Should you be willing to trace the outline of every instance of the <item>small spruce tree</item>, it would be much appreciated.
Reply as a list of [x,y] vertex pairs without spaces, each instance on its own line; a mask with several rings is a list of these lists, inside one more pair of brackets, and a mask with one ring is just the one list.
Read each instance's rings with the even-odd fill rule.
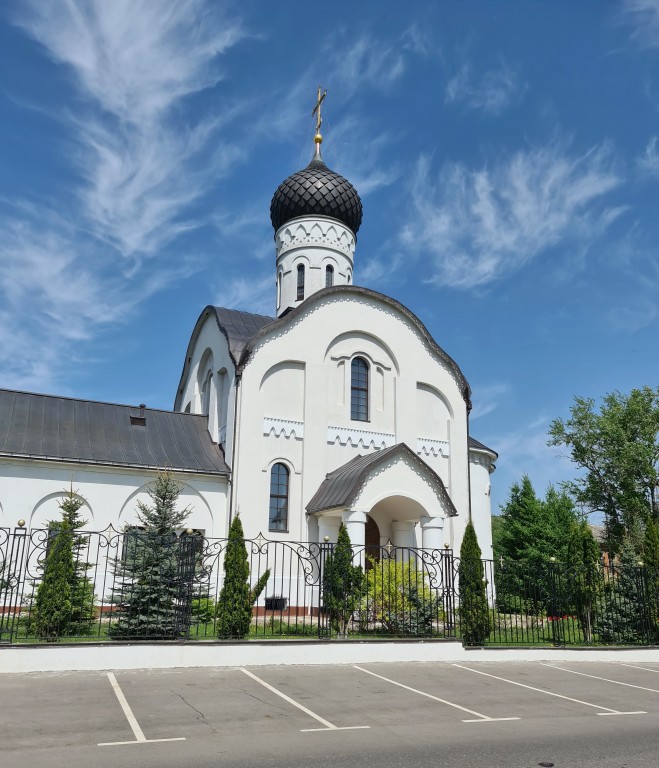
[[221,639],[243,639],[248,636],[252,617],[252,607],[265,587],[270,575],[269,569],[264,572],[253,588],[250,588],[250,579],[249,564],[242,523],[237,514],[231,523],[224,561],[224,582],[219,596],[217,608],[217,636]]
[[459,581],[459,590],[460,618],[463,641],[465,645],[481,645],[487,640],[490,630],[490,621],[481,551],[473,524],[470,519],[466,527],[460,551],[460,560],[458,573]]
[[[117,606],[109,632],[111,639],[156,639],[171,640],[186,636],[189,630],[194,570],[194,558],[188,557],[187,549],[192,540],[180,540],[175,531],[181,528],[189,513],[189,509],[176,509],[181,486],[169,471],[162,471],[157,477],[153,487],[149,492],[151,505],[138,501],[137,519],[143,530],[127,530],[124,534],[124,546],[121,559],[116,562],[115,583],[111,601]],[[192,562],[192,571],[187,565]]]
[[353,564],[353,552],[349,535],[345,525],[341,523],[336,544],[333,546],[331,554],[327,557],[324,564],[323,585],[323,605],[329,616],[331,626],[340,638],[347,637],[348,626],[355,610],[359,608],[364,590],[364,575],[361,567]]

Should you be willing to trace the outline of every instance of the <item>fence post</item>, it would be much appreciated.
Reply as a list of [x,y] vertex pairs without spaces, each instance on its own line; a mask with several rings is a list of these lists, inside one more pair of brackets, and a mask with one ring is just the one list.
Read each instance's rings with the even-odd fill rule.
[[0,618],[0,641],[13,642],[17,631],[25,579],[26,555],[28,548],[28,534],[23,521],[19,521],[19,527],[10,532],[7,528],[7,551],[3,566],[3,576],[6,581],[5,589],[1,590],[6,595],[2,608],[3,612]]

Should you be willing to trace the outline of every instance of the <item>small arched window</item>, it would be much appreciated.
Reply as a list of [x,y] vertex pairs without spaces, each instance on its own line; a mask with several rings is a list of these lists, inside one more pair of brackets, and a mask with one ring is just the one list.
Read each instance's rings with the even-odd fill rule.
[[333,286],[334,282],[334,269],[332,265],[326,266],[325,285],[327,287]]
[[281,304],[281,290],[282,274],[280,271],[277,276],[276,291],[276,295],[277,299],[276,304],[276,308],[279,309]]
[[289,470],[287,466],[282,463],[277,463],[272,466],[270,482],[269,513],[269,531],[275,531],[284,532],[288,530],[288,507],[289,485]]
[[351,369],[351,420],[368,421],[369,415],[368,409],[369,389],[369,366],[366,360],[360,357],[356,357],[352,360]]
[[348,272],[347,277],[347,284],[351,284],[351,279],[352,277],[350,272]]
[[300,301],[304,299],[305,283],[305,268],[303,264],[299,264],[297,268],[297,300]]
[[203,415],[208,415],[210,407],[211,388],[212,376],[212,371],[209,370],[207,373],[202,386],[202,411]]

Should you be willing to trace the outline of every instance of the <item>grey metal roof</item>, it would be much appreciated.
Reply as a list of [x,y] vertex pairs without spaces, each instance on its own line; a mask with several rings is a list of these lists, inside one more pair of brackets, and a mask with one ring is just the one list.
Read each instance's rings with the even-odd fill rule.
[[176,396],[174,406],[175,411],[182,408],[181,398],[187,377],[195,344],[202,327],[209,316],[214,317],[220,331],[226,338],[231,359],[236,367],[245,347],[250,339],[260,330],[266,326],[275,322],[276,318],[242,311],[209,305],[204,308],[195,325],[189,342]]
[[458,514],[449,496],[441,479],[432,468],[428,465],[403,442],[387,448],[364,456],[360,455],[328,474],[306,507],[307,511],[311,513],[319,512],[323,510],[348,506],[354,501],[362,483],[372,470],[395,455],[405,456],[422,470],[427,477],[434,481],[447,508],[451,510],[452,515]]
[[84,400],[0,389],[0,456],[5,456],[140,468],[168,468],[179,471],[228,476],[229,471],[219,446],[211,440],[204,416]]
[[235,362],[239,359],[246,344],[260,329],[274,322],[276,318],[220,307],[213,307],[220,329],[227,338],[230,352]]
[[469,448],[473,448],[477,450],[488,452],[498,458],[498,453],[484,444],[469,435]]

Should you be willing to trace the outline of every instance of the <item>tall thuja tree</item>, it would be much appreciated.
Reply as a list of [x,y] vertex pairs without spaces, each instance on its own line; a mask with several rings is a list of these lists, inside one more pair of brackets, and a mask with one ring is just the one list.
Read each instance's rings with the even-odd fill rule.
[[643,556],[645,575],[645,583],[648,602],[651,638],[656,643],[659,639],[659,525],[651,518],[646,522],[644,538]]
[[224,560],[224,582],[218,599],[217,620],[217,634],[220,639],[243,639],[248,636],[252,617],[252,607],[265,587],[270,575],[270,569],[266,570],[257,581],[254,587],[250,587],[250,570],[241,519],[237,514],[231,523]]
[[62,519],[73,533],[73,547],[74,569],[71,585],[71,595],[72,609],[71,620],[68,630],[68,635],[84,635],[90,633],[93,625],[94,603],[94,584],[87,574],[91,564],[86,561],[87,546],[89,537],[80,532],[88,522],[79,514],[86,501],[71,488],[66,493],[60,504]]
[[632,539],[627,537],[620,548],[619,564],[611,567],[608,578],[604,586],[601,597],[598,602],[598,612],[595,628],[599,634],[600,640],[606,643],[631,644],[646,643],[650,638],[650,622],[645,585],[644,566],[639,565],[639,556]]
[[364,591],[364,574],[361,566],[353,564],[353,552],[349,535],[345,525],[341,523],[336,544],[333,546],[331,554],[325,559],[323,578],[323,604],[325,609],[329,614],[331,626],[340,638],[345,638],[353,613],[359,608]]
[[37,589],[33,614],[34,632],[43,639],[53,640],[60,637],[88,634],[91,630],[94,607],[94,585],[86,575],[89,565],[84,559],[88,537],[79,532],[87,523],[79,513],[85,502],[71,487],[59,504],[62,519],[49,523],[42,579]]
[[481,645],[487,640],[490,630],[490,620],[481,550],[473,524],[470,519],[466,527],[460,551],[460,560],[458,574],[459,584],[460,623],[463,641],[465,645]]
[[593,616],[597,601],[602,585],[602,573],[600,565],[600,554],[599,547],[586,520],[573,523],[567,547],[567,565],[566,580],[584,637],[585,643],[591,643],[593,639]]
[[74,534],[67,521],[61,521],[54,527],[49,528],[45,559],[43,565],[43,576],[37,588],[31,622],[34,633],[38,638],[53,642],[67,632],[72,616],[72,585],[75,576],[74,555]]
[[192,537],[177,538],[177,530],[183,526],[190,509],[176,509],[181,486],[169,471],[162,471],[157,477],[153,487],[149,492],[151,504],[138,502],[136,518],[141,529],[129,529],[124,534],[122,555],[115,568],[115,584],[111,601],[117,606],[109,632],[111,639],[174,639],[185,636],[189,629],[195,559],[187,551],[191,545]]

